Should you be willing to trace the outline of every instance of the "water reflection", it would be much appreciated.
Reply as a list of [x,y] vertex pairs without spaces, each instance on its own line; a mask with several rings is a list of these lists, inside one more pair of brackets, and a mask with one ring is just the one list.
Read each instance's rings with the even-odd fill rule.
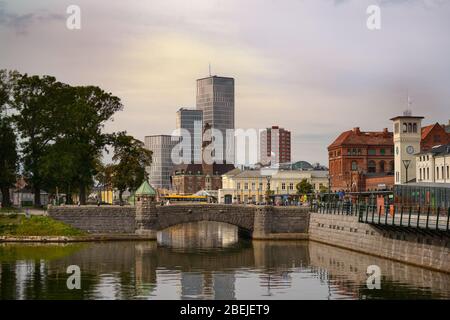
[[193,248],[225,248],[237,244],[238,240],[238,228],[229,224],[204,221],[183,224],[174,226],[157,233],[158,244],[165,246],[169,246],[173,248],[180,248],[184,249]]
[[[312,242],[301,242],[241,241],[229,226],[209,222],[179,227],[162,232],[158,242],[113,242],[82,244],[40,245],[0,244],[0,299],[357,299],[380,298],[450,298],[450,275],[431,271]],[[368,290],[365,286],[367,266],[373,264],[380,266],[382,273],[382,290]],[[68,290],[66,286],[66,268],[70,265],[79,265],[82,273],[81,290]],[[195,229],[210,237],[216,237],[212,240],[200,241]]]

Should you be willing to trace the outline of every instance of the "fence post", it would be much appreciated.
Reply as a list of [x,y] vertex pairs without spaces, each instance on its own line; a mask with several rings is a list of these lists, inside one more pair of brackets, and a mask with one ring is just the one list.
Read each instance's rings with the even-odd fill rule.
[[395,225],[395,210],[394,208],[392,220],[392,225]]
[[421,211],[421,207],[419,206],[417,218],[417,228],[419,228],[420,217]]
[[[403,205],[401,208],[401,212],[400,215],[401,213],[400,220],[400,226],[402,226],[403,216]],[[395,211],[395,204],[394,206],[394,213]]]
[[428,229],[429,221],[429,217],[431,208],[429,205],[427,212],[426,227],[426,229]]
[[436,230],[439,230],[439,219],[440,211],[440,207],[438,207],[437,211],[436,226]]
[[368,218],[369,210],[368,212],[368,207],[366,204],[366,223],[368,222]]
[[413,206],[410,206],[409,211],[408,226],[409,228],[411,225],[410,223],[411,221],[412,207]]
[[380,224],[381,220],[381,216],[382,206],[380,206],[380,208],[378,212],[378,224]]
[[447,231],[449,231],[449,227],[450,215],[450,206],[448,209],[447,220],[446,232]]
[[374,218],[375,206],[372,206],[372,223],[374,223]]

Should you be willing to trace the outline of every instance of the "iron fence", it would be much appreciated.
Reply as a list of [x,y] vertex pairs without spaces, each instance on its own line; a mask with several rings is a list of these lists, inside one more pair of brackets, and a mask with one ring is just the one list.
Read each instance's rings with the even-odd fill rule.
[[450,208],[428,207],[408,206],[386,205],[384,206],[370,205],[364,203],[330,202],[316,203],[311,205],[311,211],[322,214],[328,214],[354,216],[358,216],[358,222],[381,225],[403,227],[443,231],[449,232],[450,218]]

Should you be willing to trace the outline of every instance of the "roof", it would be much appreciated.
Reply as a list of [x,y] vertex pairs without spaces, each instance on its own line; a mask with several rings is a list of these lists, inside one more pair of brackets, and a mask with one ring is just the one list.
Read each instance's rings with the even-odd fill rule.
[[242,171],[238,168],[235,168],[223,174],[225,176],[234,176],[240,173]]
[[359,131],[359,128],[355,128],[355,129],[343,132],[336,139],[328,148],[328,149],[344,145],[393,145],[393,133],[386,130],[379,132],[369,132]]
[[145,180],[137,190],[136,189],[135,195],[143,195],[156,196],[156,192],[154,188],[149,184],[147,180]]
[[393,118],[389,119],[392,121],[399,119],[424,119],[424,117],[422,116],[408,116],[402,115],[404,116],[397,116]]
[[415,155],[432,154],[435,156],[439,156],[446,155],[450,154],[450,144],[445,144],[447,145],[441,145],[435,146],[430,149],[429,150],[418,153]]
[[293,163],[292,166],[293,169],[313,169],[313,167],[309,162],[305,161],[300,161]]

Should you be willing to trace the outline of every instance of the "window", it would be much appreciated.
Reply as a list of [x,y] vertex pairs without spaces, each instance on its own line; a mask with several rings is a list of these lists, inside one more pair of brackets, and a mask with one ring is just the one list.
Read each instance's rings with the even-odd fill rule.
[[244,190],[248,190],[248,184],[247,181],[244,185]]
[[429,168],[427,168],[427,180],[429,180],[430,179],[429,174]]
[[379,164],[380,173],[386,172],[385,171],[385,162],[383,161],[382,160]]
[[417,124],[415,123],[413,123],[413,132],[416,133],[417,133]]
[[289,184],[289,189],[292,190],[294,189],[294,184],[292,183]]
[[420,178],[421,181],[422,179],[422,168],[419,168]]
[[252,186],[252,190],[255,190],[255,183],[253,181]]
[[384,149],[380,149],[380,153],[381,155],[385,155],[386,154],[386,150],[383,148]]
[[352,161],[351,165],[351,169],[352,171],[356,171],[358,170],[358,166],[356,161]]
[[436,180],[440,179],[439,178],[439,167],[436,167]]
[[447,168],[447,179],[450,179],[450,168],[448,165]]
[[371,173],[375,173],[376,171],[376,162],[372,160],[370,162],[369,160],[368,167],[368,172]]
[[368,151],[368,155],[376,155],[376,150],[374,149],[369,149]]
[[406,133],[407,131],[407,127],[408,129],[407,123],[403,123],[403,133]]
[[259,190],[262,190],[263,188],[263,184],[261,181],[259,184]]
[[238,181],[237,185],[237,189],[240,190],[241,189],[241,185]]
[[282,186],[282,190],[285,190],[286,189],[286,185],[283,181]]

